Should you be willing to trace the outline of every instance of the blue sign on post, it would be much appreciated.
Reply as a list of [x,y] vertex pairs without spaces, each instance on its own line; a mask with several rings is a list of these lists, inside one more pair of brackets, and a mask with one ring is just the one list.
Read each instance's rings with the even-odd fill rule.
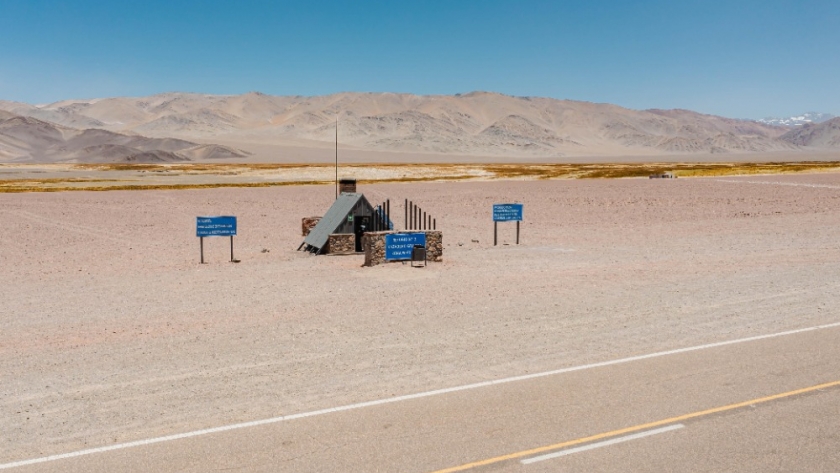
[[237,231],[237,222],[235,216],[215,216],[213,217],[197,217],[196,236],[200,237],[219,236],[235,236]]
[[239,260],[234,259],[233,242],[233,238],[237,233],[237,221],[235,216],[215,216],[211,217],[197,217],[196,224],[196,236],[200,238],[201,264],[204,264],[203,237],[220,236],[230,236],[230,261],[238,264]]
[[395,234],[389,234],[385,235],[385,259],[391,261],[410,260],[412,256],[412,251],[415,245],[422,245],[425,249],[426,241],[426,237],[425,233],[399,233]]
[[516,244],[519,245],[519,237],[520,223],[523,219],[523,204],[514,203],[512,204],[493,204],[494,236],[494,246],[498,245],[498,222],[516,221]]
[[493,204],[493,221],[523,221],[523,204]]

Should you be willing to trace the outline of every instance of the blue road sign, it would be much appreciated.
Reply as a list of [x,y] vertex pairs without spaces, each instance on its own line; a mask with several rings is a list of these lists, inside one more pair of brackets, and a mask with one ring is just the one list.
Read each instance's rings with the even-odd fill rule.
[[210,217],[197,217],[196,237],[223,236],[235,236],[237,232],[237,222],[235,216],[214,216]]
[[412,251],[415,245],[422,245],[424,248],[426,244],[426,237],[425,233],[398,233],[396,234],[387,234],[385,237],[385,259],[393,261],[396,260],[410,260],[412,255]]
[[523,204],[493,204],[493,221],[497,222],[502,221],[523,221]]

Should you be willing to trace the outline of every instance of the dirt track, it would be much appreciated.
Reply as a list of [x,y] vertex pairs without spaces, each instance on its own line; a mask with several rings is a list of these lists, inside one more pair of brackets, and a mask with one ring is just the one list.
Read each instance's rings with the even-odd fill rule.
[[[0,463],[16,460],[513,375],[677,347],[836,321],[838,303],[840,174],[653,181],[645,179],[565,181],[392,184],[361,187],[371,201],[412,199],[433,214],[444,232],[445,262],[417,270],[398,264],[362,269],[362,257],[313,257],[298,253],[300,217],[322,214],[334,198],[329,185],[287,188],[0,195],[0,251],[5,281],[0,290]],[[237,264],[226,263],[228,247],[224,239],[206,241],[208,265],[198,266],[198,242],[194,235],[195,215],[238,215]],[[491,203],[510,201],[524,202],[523,245],[492,247]],[[503,244],[513,242],[513,225],[500,227]]]

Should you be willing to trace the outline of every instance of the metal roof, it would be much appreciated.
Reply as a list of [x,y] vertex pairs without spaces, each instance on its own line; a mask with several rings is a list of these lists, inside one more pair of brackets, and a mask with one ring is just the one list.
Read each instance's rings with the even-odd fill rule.
[[342,193],[328,210],[318,223],[305,238],[304,243],[319,250],[325,246],[328,241],[330,234],[334,233],[339,226],[346,220],[347,216],[353,209],[359,201],[365,199],[362,193]]

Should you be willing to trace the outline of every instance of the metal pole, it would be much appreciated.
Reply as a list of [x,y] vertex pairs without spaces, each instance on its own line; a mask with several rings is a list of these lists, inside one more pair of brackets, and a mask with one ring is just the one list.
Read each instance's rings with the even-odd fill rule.
[[230,237],[230,261],[232,262],[234,261],[234,257],[233,240],[234,239],[232,235]]
[[200,262],[201,264],[205,264],[204,260],[203,245],[203,237],[200,237],[200,251],[201,257]]
[[391,230],[390,225],[390,199],[386,199],[386,209],[385,230]]
[[520,221],[516,221],[516,244],[519,245],[520,225]]
[[338,171],[338,117],[336,114],[335,133],[335,179],[336,201],[339,195]]
[[437,218],[433,219],[433,230],[436,230],[436,219]]
[[425,230],[426,230],[427,224],[426,226],[427,216],[425,211],[423,211],[422,224],[422,229]]
[[495,222],[494,220],[494,246],[497,246],[497,230],[498,222]]
[[407,230],[408,228],[408,199],[405,199],[405,224],[404,229]]

